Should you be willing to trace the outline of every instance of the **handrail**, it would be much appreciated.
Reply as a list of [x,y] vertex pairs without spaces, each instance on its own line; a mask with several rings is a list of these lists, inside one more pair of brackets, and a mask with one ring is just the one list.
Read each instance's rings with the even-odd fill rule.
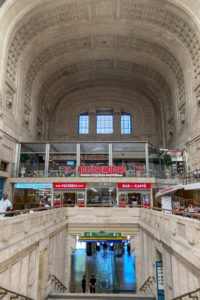
[[200,299],[197,297],[199,296],[192,295],[198,292],[200,292],[200,288],[197,289],[192,291],[181,295],[181,296],[176,297],[171,300],[180,300],[187,296],[189,296],[189,298],[191,298],[195,299],[196,297],[196,300]]
[[151,280],[155,281],[155,277],[153,276],[149,276],[148,278],[144,283],[139,290],[139,291],[143,291],[144,290],[146,285],[148,284],[148,285],[153,282]]
[[34,299],[27,296],[25,296],[21,294],[10,290],[2,287],[0,287],[0,295],[6,296],[9,292],[11,294],[15,297],[13,298],[17,298],[20,297],[21,299],[30,300],[34,300]]
[[[190,217],[196,217],[194,218],[200,220],[200,213],[192,213],[185,211],[181,211],[166,209],[151,206],[139,205],[135,205],[127,204],[126,207],[139,208],[143,208],[157,211],[164,212],[168,212],[172,214],[173,215],[186,216],[186,215]],[[77,207],[77,205],[75,204],[64,204],[64,205],[45,207],[41,207],[28,209],[20,210],[15,210],[3,212],[0,212],[0,215],[5,215],[14,214],[18,215],[32,211],[36,212],[39,211],[49,211],[55,209],[71,207]],[[104,203],[106,204],[84,204],[85,207],[116,207],[116,204],[108,204]],[[82,209],[82,207],[79,208]]]
[[56,284],[60,285],[60,286],[64,293],[65,289],[66,291],[67,289],[63,283],[54,275],[50,274],[49,277],[50,280],[55,281]]

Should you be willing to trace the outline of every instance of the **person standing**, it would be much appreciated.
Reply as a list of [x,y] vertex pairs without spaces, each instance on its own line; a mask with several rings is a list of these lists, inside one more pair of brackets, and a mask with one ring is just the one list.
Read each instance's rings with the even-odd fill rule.
[[96,280],[93,274],[90,279],[90,293],[95,293]]
[[84,274],[82,281],[82,289],[83,293],[85,293],[86,287],[86,279]]
[[[10,201],[8,199],[8,195],[7,193],[3,193],[3,196],[0,202],[0,212],[6,212],[8,209],[8,207],[11,211],[12,209],[12,205]],[[0,218],[1,218],[5,216],[4,214],[0,214]]]

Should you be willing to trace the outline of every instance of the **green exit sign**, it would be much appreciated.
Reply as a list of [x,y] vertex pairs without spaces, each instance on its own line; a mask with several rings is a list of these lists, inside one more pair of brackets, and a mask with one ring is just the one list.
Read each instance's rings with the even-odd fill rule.
[[91,237],[89,236],[96,237],[105,237],[103,236],[110,237],[120,237],[123,235],[120,233],[116,233],[101,231],[99,232],[84,232],[84,236],[87,237]]

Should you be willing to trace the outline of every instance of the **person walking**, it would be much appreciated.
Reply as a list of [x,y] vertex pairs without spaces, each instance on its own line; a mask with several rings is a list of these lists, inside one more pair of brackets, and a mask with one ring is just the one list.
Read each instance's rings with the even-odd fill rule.
[[[10,201],[8,199],[8,195],[7,193],[3,193],[3,196],[0,202],[0,212],[5,212],[9,209],[12,210],[12,205]],[[4,214],[0,214],[0,218],[4,217],[5,216]]]
[[93,274],[90,279],[90,293],[95,293],[96,280]]
[[86,277],[84,274],[82,281],[82,290],[84,294],[86,290],[86,278],[84,277]]

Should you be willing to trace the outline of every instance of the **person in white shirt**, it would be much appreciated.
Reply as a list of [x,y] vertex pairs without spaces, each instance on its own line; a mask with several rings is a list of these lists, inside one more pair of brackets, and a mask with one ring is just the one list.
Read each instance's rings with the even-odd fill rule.
[[[8,195],[7,193],[3,193],[3,196],[0,202],[0,213],[3,212],[5,212],[10,206],[10,210],[12,209],[12,205],[10,201],[8,199]],[[4,214],[0,214],[0,218],[1,218],[5,216]]]

